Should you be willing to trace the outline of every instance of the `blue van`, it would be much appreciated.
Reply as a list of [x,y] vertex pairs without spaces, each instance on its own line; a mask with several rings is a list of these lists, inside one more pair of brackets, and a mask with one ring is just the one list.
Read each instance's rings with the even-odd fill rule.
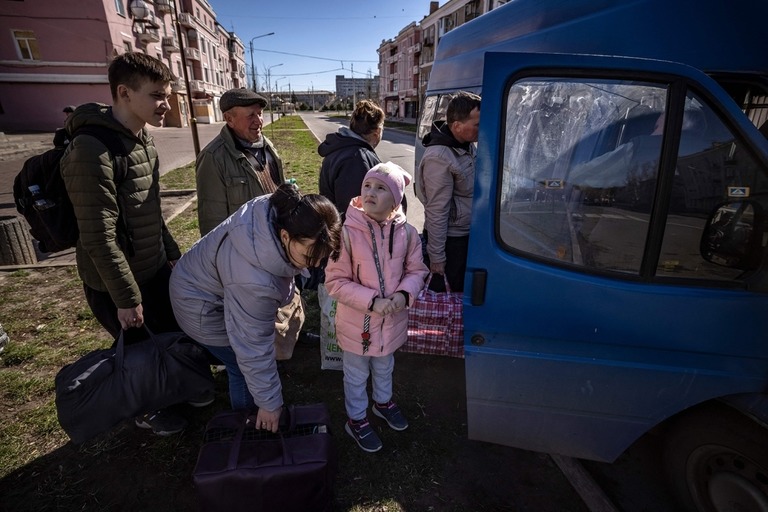
[[420,136],[440,117],[451,93],[462,89],[482,94],[482,103],[471,232],[464,300],[466,382],[469,438],[598,461],[613,461],[639,437],[653,429],[665,438],[664,468],[683,508],[697,511],[768,510],[768,129],[768,51],[764,50],[768,2],[741,0],[515,0],[444,35],[438,46],[420,122]]

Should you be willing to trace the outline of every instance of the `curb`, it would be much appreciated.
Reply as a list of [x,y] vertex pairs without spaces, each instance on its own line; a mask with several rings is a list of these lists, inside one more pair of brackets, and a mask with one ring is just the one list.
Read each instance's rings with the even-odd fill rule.
[[[48,258],[34,264],[12,265],[0,265],[0,272],[5,271],[12,271],[28,269],[56,268],[72,266],[76,266],[75,255],[75,248],[71,248],[52,255]],[[166,224],[170,222],[176,217],[185,211],[197,198],[197,194],[195,189],[177,189],[171,190],[161,191],[161,196],[179,196],[192,194],[189,200],[174,209],[165,220]]]

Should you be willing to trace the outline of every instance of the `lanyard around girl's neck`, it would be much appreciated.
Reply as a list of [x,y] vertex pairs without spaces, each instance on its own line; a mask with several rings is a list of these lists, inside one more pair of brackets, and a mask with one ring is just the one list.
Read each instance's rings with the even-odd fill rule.
[[[374,260],[377,272],[379,283],[381,298],[385,297],[385,288],[383,274],[377,247],[376,235],[373,227],[370,222],[367,222],[372,241]],[[366,313],[364,319],[363,333],[361,335],[362,338],[363,354],[367,352],[370,346],[370,315]]]

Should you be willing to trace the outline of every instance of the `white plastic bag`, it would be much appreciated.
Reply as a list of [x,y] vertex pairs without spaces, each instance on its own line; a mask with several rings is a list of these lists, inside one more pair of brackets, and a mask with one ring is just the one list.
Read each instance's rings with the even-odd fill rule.
[[335,327],[335,319],[337,302],[329,296],[325,285],[320,283],[317,291],[320,310],[320,337],[321,369],[326,370],[326,369],[343,370],[342,350],[337,343]]

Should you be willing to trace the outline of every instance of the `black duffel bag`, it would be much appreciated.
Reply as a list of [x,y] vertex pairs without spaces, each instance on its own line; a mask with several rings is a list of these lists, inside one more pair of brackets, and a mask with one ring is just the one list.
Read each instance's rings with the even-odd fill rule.
[[55,378],[57,415],[61,426],[74,443],[81,443],[109,430],[125,419],[180,403],[196,399],[212,392],[214,383],[206,350],[181,332],[155,334],[145,327],[150,337],[142,342],[125,345],[122,331],[114,347],[93,351],[61,369]]

